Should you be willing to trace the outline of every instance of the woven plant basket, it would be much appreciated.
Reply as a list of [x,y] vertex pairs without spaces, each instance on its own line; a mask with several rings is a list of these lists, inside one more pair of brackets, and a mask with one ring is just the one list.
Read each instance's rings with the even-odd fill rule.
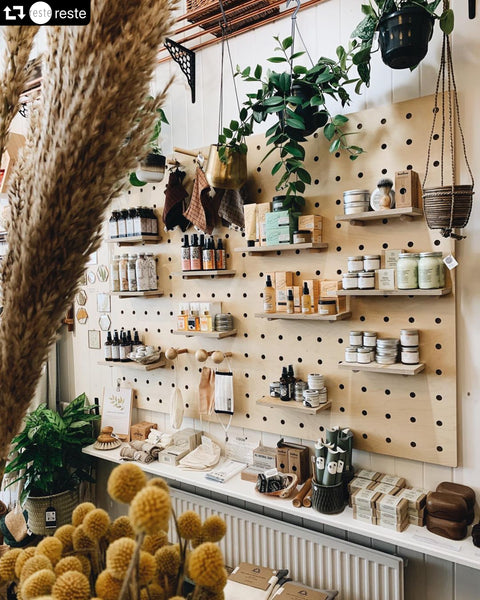
[[[441,229],[441,236],[459,239],[465,237],[454,232],[455,229],[461,229],[467,225],[472,207],[474,180],[467,155],[465,141],[460,119],[460,115],[449,36],[444,33],[443,38],[441,61],[436,84],[433,118],[428,147],[425,176],[423,182],[423,202],[425,218],[430,229]],[[440,187],[426,187],[431,156],[432,141],[440,136],[434,134],[438,116],[441,126]],[[454,126],[458,126],[463,152],[463,156],[470,179],[470,185],[456,185],[456,176]],[[444,149],[448,145],[451,181],[450,185],[445,185],[444,178]],[[444,1],[444,8],[448,4]]]
[[[74,490],[70,490],[50,496],[40,497],[28,497],[24,507],[28,512],[28,524],[32,533],[39,535],[49,535],[55,532],[56,528],[71,522],[72,512],[79,502],[79,493],[78,488]],[[46,510],[52,506],[56,512],[56,527],[52,528],[46,528]]]

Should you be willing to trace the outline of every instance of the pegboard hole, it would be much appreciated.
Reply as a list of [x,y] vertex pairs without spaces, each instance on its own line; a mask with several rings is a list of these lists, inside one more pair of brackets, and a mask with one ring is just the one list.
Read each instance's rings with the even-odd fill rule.
[[283,419],[281,419],[280,423],[282,424],[280,425],[285,425],[285,420]]
[[412,143],[412,139],[408,138],[406,141],[406,145],[411,145]]
[[437,376],[441,376],[442,374],[442,370],[440,369],[436,369],[436,371],[435,372]]
[[359,250],[364,250],[364,246],[365,245],[361,244],[358,246]]
[[386,413],[385,416],[386,419],[391,419],[391,415],[390,413]]
[[340,205],[341,204],[341,200],[339,199],[336,200],[336,205]]
[[389,320],[390,320],[388,316],[384,316],[384,317],[383,319],[385,323],[389,322]]
[[438,240],[434,240],[434,244],[435,246],[439,246],[441,242],[441,241],[437,239]]
[[321,273],[321,271],[317,269],[315,272],[316,276],[319,276]]
[[382,118],[380,121],[380,122],[382,125],[386,124],[387,121],[386,118]]
[[338,183],[341,179],[341,177],[337,175],[335,178],[335,179]]
[[345,387],[343,383],[339,384],[339,389],[343,390]]
[[278,338],[280,341],[283,340],[283,336],[284,335],[280,334],[279,333]]
[[363,439],[368,439],[368,435],[365,433],[363,433],[362,436]]
[[388,444],[392,442],[390,441],[392,441],[390,437],[386,437],[388,438],[385,438],[386,443],[388,443]]
[[324,431],[324,426],[319,426],[319,431],[322,432]]
[[316,341],[319,343],[323,342],[322,341],[322,338],[321,337],[317,337]]
[[364,322],[366,319],[366,317],[362,315],[361,317],[360,315],[360,321]]
[[435,317],[435,322],[436,324],[440,324],[442,320],[440,319],[442,318],[437,317],[436,319]]
[[388,247],[388,242],[387,244],[386,242],[382,244],[382,247],[383,249],[387,249]]
[[341,227],[341,223],[337,223],[336,226],[337,229],[340,229]]
[[368,412],[366,410],[362,410],[362,414],[363,416],[367,416],[368,414]]
[[417,442],[411,441],[410,444],[411,447],[414,448],[415,448],[417,444],[415,443]]
[[438,452],[442,452],[443,451],[443,447],[441,446],[437,446],[437,448],[436,448]]
[[437,160],[435,160],[434,162],[433,160],[433,165],[434,167],[438,167],[440,164],[441,163]]
[[381,173],[385,175],[388,172],[386,168],[383,168],[381,171]]
[[319,208],[320,205],[319,202],[316,202],[315,204],[315,208]]
[[249,413],[245,413],[247,414],[245,415],[248,420],[250,418],[250,414]]
[[440,343],[436,343],[438,344],[435,344],[435,348],[438,350],[442,349],[442,345]]
[[339,158],[341,154],[339,153],[341,152],[335,152],[335,158]]
[[318,185],[319,183],[319,179],[315,179],[314,182],[315,185]]
[[337,342],[340,344],[343,344],[343,340],[342,338],[338,338]]
[[439,138],[439,134],[435,133],[433,136],[434,141],[435,140],[438,140]]
[[265,423],[267,421],[267,417],[266,416],[262,416],[264,417],[262,418]]
[[345,412],[345,408],[344,407],[340,407],[339,410],[340,412],[344,413]]
[[258,166],[256,170],[258,170],[256,171],[260,173],[262,169],[261,169],[260,165],[259,168]]
[[314,156],[314,161],[317,162],[318,162],[319,158],[318,156]]
[[412,247],[414,246],[414,242],[410,241],[407,243],[407,246],[411,248]]
[[337,269],[337,275],[341,275],[342,274],[342,270],[341,269]]
[[381,144],[381,149],[384,150],[387,148],[387,144],[386,143],[382,143],[384,144]]
[[262,361],[263,359],[264,361],[266,357],[263,353],[261,356]]
[[384,393],[386,394],[384,395],[389,395],[391,394],[391,390],[389,389],[385,389]]
[[441,420],[437,420],[436,423],[436,425],[440,427],[443,426],[443,422]]
[[414,417],[410,417],[410,422],[412,423],[416,423],[416,418]]
[[299,427],[302,428],[304,428],[304,423],[300,422],[302,423],[299,423]]
[[337,246],[336,249],[337,252],[341,252],[342,250],[341,246]]
[[412,118],[412,114],[410,112],[406,114],[405,117],[406,119],[410,119]]
[[358,178],[363,178],[364,175],[363,172],[359,172],[357,175]]
[[302,336],[297,336],[297,341],[302,341]]
[[412,316],[411,315],[408,319],[409,323],[413,323],[415,322],[415,318]]
[[283,362],[284,358],[283,356],[279,356],[278,359],[280,362]]
[[361,390],[363,393],[367,392],[367,389],[364,385],[363,387],[362,385]]
[[409,396],[411,397],[409,398],[414,398],[416,397],[416,393],[414,392],[410,392]]

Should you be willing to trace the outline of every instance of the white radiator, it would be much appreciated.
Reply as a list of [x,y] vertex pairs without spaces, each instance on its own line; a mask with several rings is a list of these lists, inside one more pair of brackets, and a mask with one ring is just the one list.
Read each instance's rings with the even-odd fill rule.
[[239,562],[250,562],[277,569],[288,568],[290,578],[312,587],[339,590],[339,600],[404,600],[403,574],[404,564],[403,559],[293,525],[179,490],[171,488],[172,504],[177,515],[187,510],[195,510],[203,519],[212,514],[218,514],[226,520],[227,534],[221,544],[227,566],[235,567]]

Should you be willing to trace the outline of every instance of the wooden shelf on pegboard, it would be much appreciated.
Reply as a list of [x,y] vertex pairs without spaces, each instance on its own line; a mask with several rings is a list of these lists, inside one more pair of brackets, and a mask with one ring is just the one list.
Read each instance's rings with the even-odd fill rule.
[[256,405],[266,406],[272,408],[280,408],[290,410],[294,410],[306,414],[313,415],[330,408],[332,403],[329,401],[314,408],[304,406],[302,402],[297,402],[293,400],[287,401],[283,401],[278,398],[266,396],[256,400]]
[[305,314],[299,313],[290,314],[281,312],[273,313],[257,313],[253,316],[257,318],[264,318],[268,320],[274,320],[278,319],[293,320],[328,321],[336,321],[348,319],[352,316],[350,311],[329,315],[323,315],[316,313]]
[[148,291],[125,291],[109,292],[110,296],[111,295],[117,296],[121,298],[130,297],[159,297],[164,295],[163,290],[150,290]]
[[105,361],[107,360],[97,361],[97,365],[112,367],[116,366],[121,367],[125,367],[134,369],[142,371],[149,371],[164,367],[166,364],[165,357],[164,359],[163,354],[160,359],[154,362],[147,364],[143,364],[133,361],[128,361],[124,362],[118,361]]
[[222,339],[228,337],[237,335],[237,329],[226,331],[214,331],[210,332],[196,331],[173,331],[172,334],[175,335],[182,335],[186,337],[196,337],[194,336],[203,337],[217,339]]
[[328,244],[323,242],[318,242],[316,243],[312,242],[310,243],[288,244],[287,243],[281,244],[250,247],[235,248],[234,251],[237,252],[247,253],[249,255],[261,255],[281,251],[288,251],[305,250],[313,252],[316,252],[324,250],[328,248]]
[[401,363],[397,363],[389,365],[383,365],[373,362],[367,364],[342,362],[338,365],[340,369],[348,370],[356,372],[361,371],[387,374],[411,376],[416,375],[425,369],[425,364],[421,363],[414,365],[409,365]]
[[208,277],[214,278],[221,277],[232,277],[236,274],[235,270],[220,269],[216,270],[195,270],[176,272],[171,273],[174,276],[181,277],[184,279],[205,278]]
[[368,211],[354,214],[342,215],[335,215],[335,221],[348,222],[352,225],[357,226],[362,226],[366,223],[385,219],[398,219],[402,221],[409,221],[414,218],[423,216],[423,212],[421,209],[412,207],[406,207],[402,208],[389,209],[382,211]]
[[125,246],[141,244],[155,244],[161,242],[161,236],[155,235],[142,235],[138,236],[134,236],[114,238],[105,240],[107,243],[112,244],[116,243],[119,246]]
[[327,295],[334,296],[443,296],[451,293],[451,288],[438,288],[436,289],[413,289],[403,290],[397,289],[395,290],[361,289],[341,290],[329,291]]

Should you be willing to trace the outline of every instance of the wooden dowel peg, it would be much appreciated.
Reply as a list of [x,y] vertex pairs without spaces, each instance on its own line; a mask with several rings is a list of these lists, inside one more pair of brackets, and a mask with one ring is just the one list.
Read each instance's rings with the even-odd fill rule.
[[165,354],[166,358],[170,360],[174,360],[179,354],[188,353],[188,349],[184,348],[182,349],[178,349],[171,347],[166,350]]
[[195,158],[198,156],[199,152],[197,152],[190,150],[177,147],[174,147],[174,152],[178,152],[178,153],[194,157]]
[[198,362],[205,362],[209,356],[213,355],[213,351],[208,352],[204,349],[200,349],[195,352],[195,357]]
[[212,359],[215,364],[220,364],[225,358],[233,356],[231,352],[226,352],[224,353],[220,351],[214,351],[212,355]]

